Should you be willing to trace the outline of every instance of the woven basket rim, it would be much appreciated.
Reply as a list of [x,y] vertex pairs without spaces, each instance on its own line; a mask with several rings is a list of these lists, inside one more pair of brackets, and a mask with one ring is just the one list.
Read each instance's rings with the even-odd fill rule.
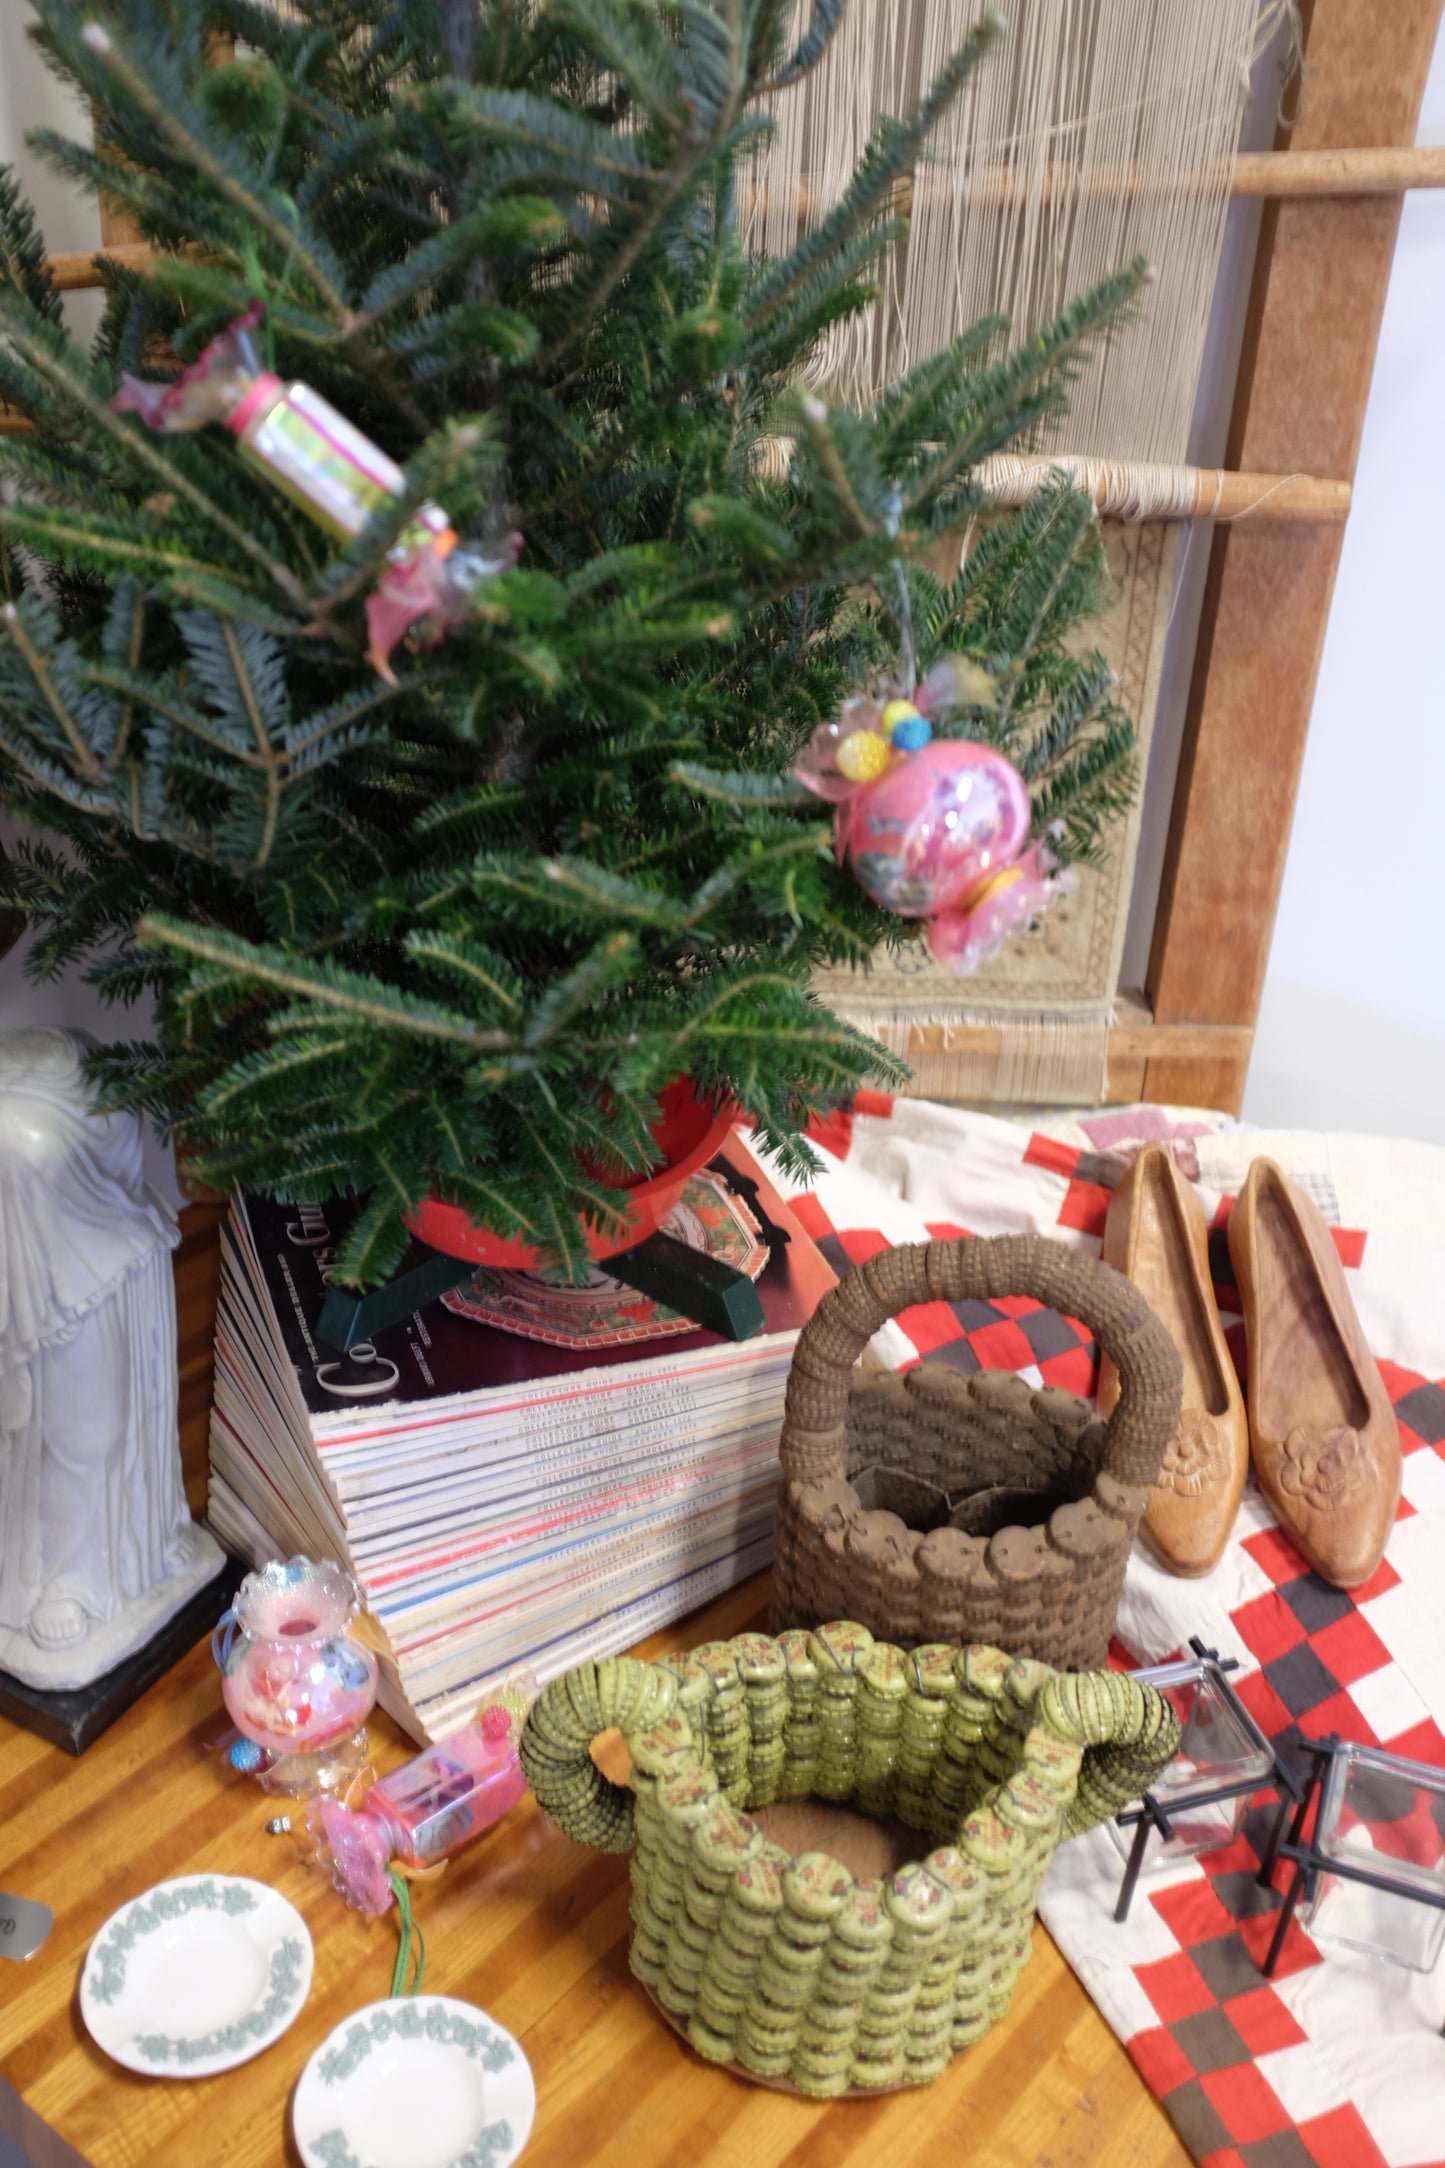
[[[983,1544],[982,1566],[998,1582],[1008,1577],[997,1571],[1010,1537],[1042,1534],[1060,1556],[1068,1556],[1067,1527],[1054,1525],[1069,1508],[1090,1499],[1110,1519],[1128,1527],[1131,1535],[1147,1504],[1147,1491],[1118,1484],[1104,1467],[1096,1467],[1090,1489],[1054,1505],[1048,1514],[1033,1521],[1007,1521],[984,1538],[953,1528],[949,1522],[929,1529],[919,1528],[889,1507],[864,1507],[854,1479],[876,1465],[935,1489],[939,1487],[908,1465],[877,1461],[850,1473],[793,1477],[791,1487],[799,1503],[818,1500],[826,1493],[845,1489],[855,1500],[855,1511],[843,1511],[844,1525],[864,1531],[891,1535],[895,1526],[902,1526],[904,1540],[894,1534],[894,1546],[899,1555],[892,1569],[905,1562],[917,1565],[919,1551],[934,1536],[953,1534],[972,1544]],[[973,1375],[987,1379],[1014,1374],[986,1369]],[[1069,1395],[1091,1414],[1088,1403],[1079,1395]],[[1036,1492],[1042,1502],[1051,1494],[1046,1486]],[[1116,1483],[1117,1495],[1110,1496],[1107,1481]],[[1021,1481],[1015,1488],[1028,1489]]]
[[[707,1679],[709,1700],[721,1690],[715,1669],[723,1663],[736,1669],[762,1645],[783,1655],[821,1652],[821,1668],[836,1667],[839,1677],[863,1672],[873,1659],[896,1660],[897,1695],[907,1692],[906,1672],[924,1699],[947,1705],[959,1697],[1003,1705],[1011,1699],[1030,1720],[1019,1728],[1020,1761],[1016,1771],[994,1785],[944,1845],[932,1844],[929,1852],[967,1851],[962,1840],[982,1814],[997,1812],[994,1801],[1020,1780],[1047,1789],[1024,1773],[1028,1747],[1040,1738],[1055,1752],[1077,1747],[1082,1771],[1098,1751],[1117,1747],[1124,1736],[1107,1714],[1125,1679],[1119,1673],[1066,1673],[1045,1662],[982,1644],[933,1643],[903,1648],[850,1621],[833,1621],[812,1629],[788,1629],[776,1636],[744,1632],[730,1640],[706,1643],[686,1656],[649,1664],[628,1657],[604,1662],[651,1678],[665,1689],[635,1720],[631,1709],[611,1719],[600,1705],[597,1663],[579,1665],[548,1687],[528,1715],[522,1763],[540,1803],[564,1828],[598,1802],[622,1811],[627,1826],[592,1838],[602,1849],[632,1849],[632,1786],[615,1784],[591,1759],[591,1743],[607,1729],[620,1729],[635,1767],[650,1777],[709,1785],[707,1798],[690,1804],[720,1816],[719,1835],[726,1840],[742,1822],[767,1843],[748,1810],[729,1801],[682,1703],[677,1674],[690,1668]],[[544,1709],[560,1695],[568,1701],[571,1772],[590,1796],[585,1808],[553,1806],[557,1766],[528,1766],[529,1754],[548,1751],[534,1735]],[[1003,1822],[1026,1846],[1046,1825],[1026,1819]],[[1132,1681],[1139,1712],[1160,1701],[1153,1687]],[[810,1790],[806,1798],[856,1804],[856,1782],[833,1801],[826,1792]],[[986,1873],[1006,1872],[995,1832]],[[851,1886],[859,1882],[845,1862],[832,1862]],[[1062,1836],[1069,1800],[1064,1801],[1055,1840]]]

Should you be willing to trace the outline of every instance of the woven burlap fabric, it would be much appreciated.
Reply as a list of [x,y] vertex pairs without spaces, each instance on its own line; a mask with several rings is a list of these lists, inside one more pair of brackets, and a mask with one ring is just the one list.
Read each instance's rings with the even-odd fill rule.
[[[1040,1236],[901,1245],[865,1262],[829,1293],[798,1340],[787,1391],[775,1540],[773,1623],[776,1629],[846,1616],[897,1642],[991,1641],[1062,1667],[1102,1667],[1130,1546],[1179,1412],[1183,1367],[1171,1339],[1132,1284],[1109,1267]],[[903,1378],[866,1379],[853,1366],[881,1324],[915,1303],[1027,1296],[1088,1326],[1119,1372],[1121,1395],[1107,1424],[1074,1395],[989,1371],[966,1378],[947,1366],[922,1364]]]
[[[1006,2011],[1029,1946],[1038,1888],[1057,1842],[1113,1814],[1155,1779],[1178,1747],[1178,1720],[1153,1688],[1116,1674],[1066,1676],[988,1647],[899,1649],[850,1622],[810,1633],[746,1634],[652,1666],[621,1658],[582,1666],[547,1687],[528,1716],[521,1763],[542,1807],[566,1834],[605,1850],[632,1850],[632,1967],[705,2057],[819,2096],[927,2082]],[[782,1799],[843,1801],[875,1819],[893,1817],[925,1835],[932,1849],[882,1882],[860,1880],[823,1851],[793,1856],[770,1842],[748,1812]],[[612,1784],[590,1758],[594,1738],[617,1724],[632,1755],[631,1789]]]

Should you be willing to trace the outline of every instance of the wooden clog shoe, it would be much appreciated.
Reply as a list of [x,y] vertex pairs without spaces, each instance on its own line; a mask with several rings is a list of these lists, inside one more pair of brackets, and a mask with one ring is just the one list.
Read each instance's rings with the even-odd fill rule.
[[1250,1442],[1259,1488],[1309,1564],[1331,1584],[1349,1589],[1368,1581],[1378,1566],[1399,1500],[1402,1466],[1398,1427],[1380,1372],[1366,1344],[1333,1241],[1315,1204],[1273,1163],[1261,1157],[1253,1161],[1230,1218],[1227,1236],[1246,1323]]
[[[1140,1532],[1164,1565],[1175,1574],[1194,1578],[1211,1572],[1222,1554],[1240,1502],[1249,1469],[1249,1436],[1244,1401],[1214,1303],[1208,1257],[1208,1236],[1202,1207],[1164,1146],[1144,1145],[1113,1195],[1106,1222],[1102,1257],[1138,1286],[1183,1358],[1184,1390],[1180,1420],[1168,1444]],[[1101,1361],[1099,1408],[1107,1414],[1119,1394],[1113,1366]]]

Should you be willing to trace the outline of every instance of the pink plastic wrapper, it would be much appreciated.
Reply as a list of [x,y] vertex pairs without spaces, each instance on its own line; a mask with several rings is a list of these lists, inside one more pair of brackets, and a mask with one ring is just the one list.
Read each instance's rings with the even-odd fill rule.
[[1069,870],[1059,871],[1046,844],[1038,842],[1022,853],[1013,866],[991,881],[962,908],[943,911],[932,920],[928,935],[930,951],[938,961],[949,964],[960,975],[970,975],[1000,950],[1011,933],[1027,929],[1060,898],[1077,887],[1077,876]]

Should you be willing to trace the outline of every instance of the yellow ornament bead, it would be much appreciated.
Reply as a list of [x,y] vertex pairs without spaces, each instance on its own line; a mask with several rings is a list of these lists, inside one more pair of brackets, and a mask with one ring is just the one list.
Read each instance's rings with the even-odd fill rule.
[[904,719],[918,717],[920,712],[911,700],[899,697],[888,701],[882,711],[881,720],[884,732],[891,735],[897,724]]
[[838,769],[847,780],[860,784],[872,781],[882,774],[890,762],[890,749],[886,740],[875,731],[857,731],[842,742],[836,756]]

